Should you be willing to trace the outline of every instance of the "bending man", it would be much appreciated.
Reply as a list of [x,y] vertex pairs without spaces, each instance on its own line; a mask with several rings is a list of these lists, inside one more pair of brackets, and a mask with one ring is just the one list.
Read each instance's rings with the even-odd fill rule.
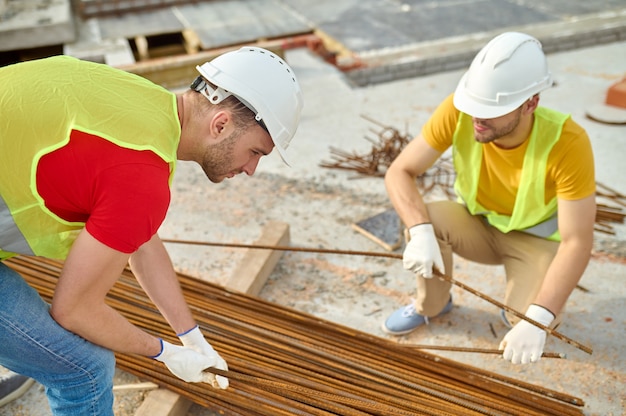
[[[229,380],[202,372],[210,366],[226,370],[228,365],[205,339],[186,304],[168,254],[157,233],[170,203],[170,187],[177,160],[196,161],[213,183],[243,173],[253,175],[260,158],[277,148],[282,158],[298,126],[302,103],[301,89],[290,67],[273,53],[260,48],[246,47],[220,56],[198,67],[200,75],[187,92],[176,95],[136,75],[102,65],[61,56],[17,64],[0,69],[0,114],[0,259],[20,254],[66,260],[50,306],[14,271],[0,262],[0,365],[43,383],[54,415],[113,415],[112,385],[115,363],[113,351],[148,356],[164,363],[173,374],[188,382],[209,382],[214,388],[227,388]],[[105,296],[129,262],[138,281],[178,335],[183,346],[165,342],[135,327],[105,303]]]

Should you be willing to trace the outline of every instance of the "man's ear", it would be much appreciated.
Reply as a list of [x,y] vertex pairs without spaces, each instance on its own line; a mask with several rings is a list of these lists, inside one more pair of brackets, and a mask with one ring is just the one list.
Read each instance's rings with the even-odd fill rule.
[[211,137],[212,137],[219,141],[231,134],[230,129],[232,129],[231,115],[228,111],[220,110],[215,113],[211,118],[210,127]]
[[527,114],[532,114],[538,106],[539,102],[539,94],[535,94],[535,95],[528,99],[524,104],[524,112]]

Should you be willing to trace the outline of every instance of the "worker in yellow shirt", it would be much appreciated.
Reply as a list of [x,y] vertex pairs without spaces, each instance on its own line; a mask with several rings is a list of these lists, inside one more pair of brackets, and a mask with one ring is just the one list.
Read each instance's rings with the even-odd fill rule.
[[[587,133],[569,115],[539,106],[539,93],[552,86],[553,81],[540,42],[526,33],[506,32],[492,39],[476,56],[454,92],[442,102],[423,128],[420,135],[410,142],[389,168],[385,178],[387,192],[394,207],[410,234],[403,256],[403,266],[417,275],[417,295],[412,303],[393,312],[383,323],[383,331],[393,335],[406,334],[453,308],[449,282],[434,277],[433,268],[450,276],[453,270],[453,253],[479,263],[504,266],[506,277],[505,304],[547,327],[554,327],[560,323],[566,302],[584,272],[591,254],[596,209],[594,163],[591,145]],[[504,323],[511,328],[500,343],[504,358],[513,363],[528,363],[540,360],[547,332],[501,310]],[[456,175],[454,188],[459,200],[425,203],[416,185],[416,177],[424,173],[445,152],[451,148]]]

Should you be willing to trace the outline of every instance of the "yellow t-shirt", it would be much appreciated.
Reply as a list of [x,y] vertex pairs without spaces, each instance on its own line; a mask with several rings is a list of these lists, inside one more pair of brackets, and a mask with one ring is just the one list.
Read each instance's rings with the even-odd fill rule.
[[[554,146],[548,158],[545,187],[546,191],[545,199],[546,203],[556,195],[559,199],[576,200],[587,197],[595,193],[595,178],[593,153],[589,138],[585,130],[569,117],[563,127],[560,139]],[[484,144],[480,178],[477,196],[477,201],[487,209],[505,215],[511,215],[515,202],[528,140],[514,149],[501,149],[493,143]],[[451,146],[459,115],[459,111],[453,105],[452,94],[442,102],[422,129],[422,134],[427,143],[442,153]]]

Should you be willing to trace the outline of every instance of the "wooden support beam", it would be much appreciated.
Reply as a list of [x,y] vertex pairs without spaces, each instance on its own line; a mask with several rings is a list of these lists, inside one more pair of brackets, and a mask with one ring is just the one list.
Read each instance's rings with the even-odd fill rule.
[[201,43],[200,39],[196,33],[196,32],[190,29],[186,29],[182,31],[182,35],[184,42],[184,47],[187,54],[195,54],[199,52],[201,48]]
[[[282,251],[267,250],[259,249],[249,249],[245,255],[244,259],[230,277],[225,286],[229,289],[256,296],[260,291],[282,255]],[[278,222],[269,222],[263,231],[262,236],[254,243],[258,245],[285,246],[289,245],[289,224]]]
[[399,248],[403,242],[403,233],[404,229],[398,216],[392,207],[382,212],[352,224],[352,228],[383,247],[389,251],[393,251]]
[[192,402],[167,389],[159,388],[150,392],[146,397],[136,412],[134,416],[183,416],[187,414],[192,404]]
[[140,36],[136,36],[134,40],[135,40],[135,44],[137,49],[137,53],[139,58],[139,60],[144,61],[151,59],[150,58],[148,42],[147,37],[142,35]]
[[[282,255],[282,251],[254,249],[249,249],[243,260],[230,277],[225,286],[230,289],[257,296]],[[162,388],[149,392],[134,416],[186,416],[192,404],[190,401],[169,390]],[[280,222],[269,222],[263,229],[260,237],[255,244],[260,245],[266,245],[285,246],[289,244],[289,224]]]

